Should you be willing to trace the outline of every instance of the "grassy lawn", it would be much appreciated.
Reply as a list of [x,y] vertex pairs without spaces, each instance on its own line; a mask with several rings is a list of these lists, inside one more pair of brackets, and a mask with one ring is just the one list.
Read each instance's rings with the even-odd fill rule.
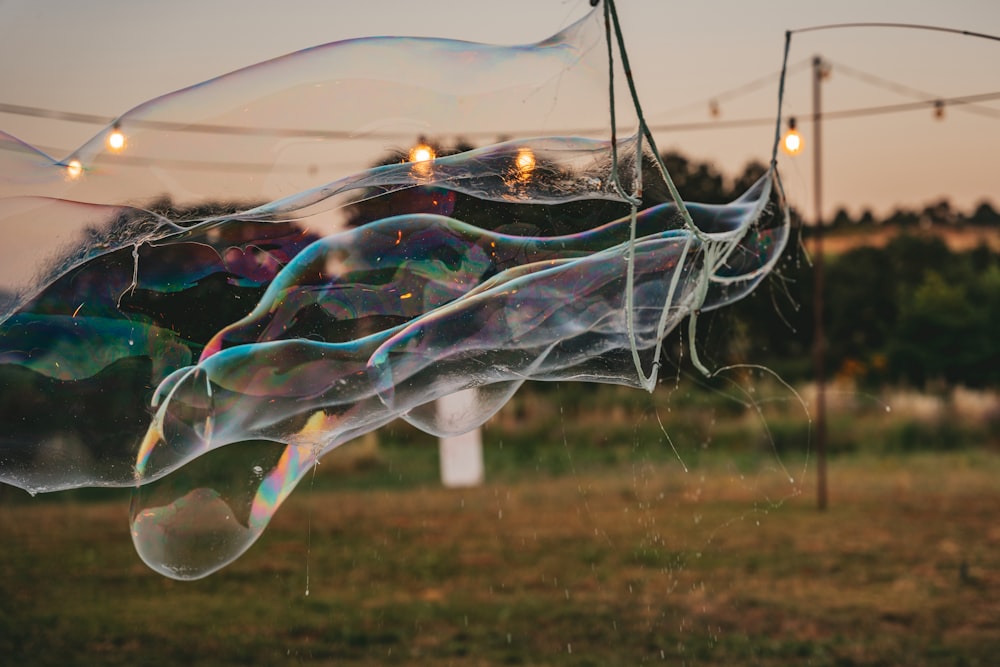
[[[1000,457],[978,450],[876,457],[838,456],[831,464],[831,510],[815,512],[810,471],[792,484],[773,457],[737,464],[731,456],[703,457],[686,473],[675,460],[628,461],[574,470],[572,458],[565,474],[503,474],[480,489],[444,490],[433,484],[374,485],[367,490],[339,482],[360,476],[331,468],[293,494],[258,544],[229,568],[202,581],[180,583],[154,575],[135,556],[127,530],[128,494],[97,500],[27,500],[8,492],[0,503],[0,665],[332,664],[514,665],[993,665],[1000,654]],[[422,449],[424,477],[433,476],[433,450]],[[785,463],[796,476],[802,463]]]

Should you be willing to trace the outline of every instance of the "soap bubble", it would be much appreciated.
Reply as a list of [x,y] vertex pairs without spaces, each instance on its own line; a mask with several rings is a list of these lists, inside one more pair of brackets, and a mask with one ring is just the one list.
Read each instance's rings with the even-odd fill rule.
[[[723,207],[641,199],[642,183],[654,173],[634,106],[622,89],[610,85],[603,10],[599,8],[560,33],[535,45],[501,47],[425,38],[371,38],[335,43],[268,61],[147,102],[122,115],[74,152],[58,161],[6,135],[0,138],[0,223],[7,239],[0,281],[0,401],[0,480],[36,492],[87,486],[133,486],[132,537],[141,558],[156,571],[178,579],[200,578],[232,562],[258,538],[278,507],[322,455],[399,417],[434,435],[460,434],[485,422],[527,380],[595,381],[653,389],[664,335],[688,317],[747,295],[773,267],[787,240],[788,220],[774,171],[769,172],[741,198]],[[433,401],[467,389],[474,397],[469,411],[443,419]],[[570,110],[581,127],[563,127]]]

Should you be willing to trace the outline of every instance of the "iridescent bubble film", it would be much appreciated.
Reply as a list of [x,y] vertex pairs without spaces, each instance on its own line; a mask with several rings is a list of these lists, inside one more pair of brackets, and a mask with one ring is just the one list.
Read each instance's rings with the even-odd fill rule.
[[[642,198],[643,183],[656,174],[618,65],[611,85],[604,11],[600,8],[539,44],[505,47],[423,38],[368,38],[330,44],[267,61],[158,98],[128,111],[74,152],[57,160],[7,135],[0,136],[0,230],[5,236],[0,280],[0,480],[35,493],[86,486],[132,486],[131,532],[139,556],[156,571],[181,580],[202,577],[232,562],[258,538],[279,506],[316,462],[341,444],[400,418],[436,436],[463,432],[483,424],[526,380],[575,380],[653,388],[662,338],[688,315],[732,302],[750,292],[773,267],[786,242],[788,221],[774,172],[769,172],[741,198],[725,207]],[[436,399],[465,389],[474,392],[472,409],[444,420],[435,408]],[[593,117],[569,134],[561,118],[583,106]]]

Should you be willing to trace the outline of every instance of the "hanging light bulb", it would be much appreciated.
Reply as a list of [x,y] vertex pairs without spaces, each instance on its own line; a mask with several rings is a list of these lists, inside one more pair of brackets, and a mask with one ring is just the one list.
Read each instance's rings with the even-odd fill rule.
[[414,174],[420,178],[428,178],[432,173],[432,162],[436,157],[436,153],[433,147],[429,145],[423,137],[420,137],[417,144],[410,149],[408,156],[408,161],[414,163],[411,169]]
[[798,154],[803,150],[804,144],[801,134],[797,130],[795,117],[789,118],[788,130],[782,139],[781,146],[784,152],[789,155],[794,156]]
[[435,159],[436,153],[434,149],[421,137],[416,145],[411,148],[408,155],[408,162],[418,163],[425,162]]
[[116,122],[106,139],[106,144],[111,151],[117,153],[122,151],[126,146],[126,138],[119,125]]
[[943,120],[945,113],[945,106],[944,101],[939,99],[934,101],[933,108],[933,115],[936,120]]
[[531,178],[531,175],[535,168],[536,164],[536,159],[533,152],[530,148],[524,147],[518,150],[515,160],[515,164],[518,180],[523,182]]
[[712,118],[718,118],[720,115],[720,109],[718,101],[715,99],[711,99],[709,102],[709,113]]

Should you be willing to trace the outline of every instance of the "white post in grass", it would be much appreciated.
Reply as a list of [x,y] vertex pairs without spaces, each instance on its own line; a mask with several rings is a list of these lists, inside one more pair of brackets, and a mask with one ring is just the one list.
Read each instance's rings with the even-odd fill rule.
[[[461,487],[478,486],[484,482],[484,468],[481,429],[477,427],[471,431],[459,435],[442,437],[439,441],[439,449],[441,480],[445,487]],[[475,389],[467,389],[443,397],[437,400],[437,407],[439,421],[444,424],[460,420],[461,416],[473,409],[475,400]]]

